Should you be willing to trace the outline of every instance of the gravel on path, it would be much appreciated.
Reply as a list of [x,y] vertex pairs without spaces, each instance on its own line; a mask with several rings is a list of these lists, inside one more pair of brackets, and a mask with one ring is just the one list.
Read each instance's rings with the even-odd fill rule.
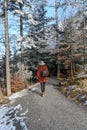
[[27,89],[28,93],[29,94],[25,96],[18,99],[16,103],[20,103],[22,105],[23,109],[28,109],[27,118],[25,121],[29,130],[87,130],[87,111],[73,102],[71,101],[63,95],[58,90],[58,81],[55,79],[49,79],[48,83],[46,83],[46,89],[45,96],[43,97],[41,97],[40,83],[38,86],[34,86],[33,88],[29,89]]

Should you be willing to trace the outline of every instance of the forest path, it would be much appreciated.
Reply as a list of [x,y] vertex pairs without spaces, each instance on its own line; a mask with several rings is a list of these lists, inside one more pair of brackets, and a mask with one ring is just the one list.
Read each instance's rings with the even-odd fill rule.
[[[37,86],[27,90],[28,92],[28,94],[27,95],[20,98],[15,102],[15,105],[19,103],[21,104],[24,110],[26,110],[27,108],[28,111],[26,115],[27,117],[25,121],[27,126],[28,130],[87,130],[87,111],[85,110],[81,107],[77,105],[73,102],[71,101],[59,92],[57,87],[58,81],[55,79],[49,79],[49,80],[46,85],[46,89],[45,96],[43,97],[41,97],[41,94],[40,85],[37,85]],[[23,130],[25,130],[24,128]]]

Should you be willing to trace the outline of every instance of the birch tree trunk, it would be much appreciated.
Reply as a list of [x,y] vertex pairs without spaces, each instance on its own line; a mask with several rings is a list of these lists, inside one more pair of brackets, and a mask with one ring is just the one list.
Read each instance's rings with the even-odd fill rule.
[[9,49],[8,36],[8,18],[7,5],[7,0],[4,0],[5,14],[5,38],[6,52],[6,82],[7,92],[7,96],[11,95],[11,91],[10,78],[10,71],[9,58]]

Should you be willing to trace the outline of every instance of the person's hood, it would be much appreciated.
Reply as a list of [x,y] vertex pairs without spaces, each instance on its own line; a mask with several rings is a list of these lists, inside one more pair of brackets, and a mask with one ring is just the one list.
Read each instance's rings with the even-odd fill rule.
[[38,64],[41,65],[45,65],[45,63],[46,62],[42,61]]

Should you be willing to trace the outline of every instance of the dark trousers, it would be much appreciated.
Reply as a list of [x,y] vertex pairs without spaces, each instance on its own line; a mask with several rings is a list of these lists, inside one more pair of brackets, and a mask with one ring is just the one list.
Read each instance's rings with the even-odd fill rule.
[[41,92],[45,92],[45,82],[44,82],[42,83],[41,84]]

